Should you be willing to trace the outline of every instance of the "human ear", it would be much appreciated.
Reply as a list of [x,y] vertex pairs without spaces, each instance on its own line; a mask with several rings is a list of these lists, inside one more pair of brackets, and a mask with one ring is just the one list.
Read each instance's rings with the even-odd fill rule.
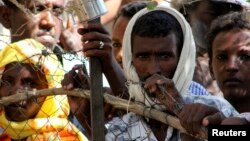
[[10,16],[11,12],[9,8],[8,10],[8,8],[4,6],[0,6],[0,21],[3,26],[8,29],[12,28],[11,27]]

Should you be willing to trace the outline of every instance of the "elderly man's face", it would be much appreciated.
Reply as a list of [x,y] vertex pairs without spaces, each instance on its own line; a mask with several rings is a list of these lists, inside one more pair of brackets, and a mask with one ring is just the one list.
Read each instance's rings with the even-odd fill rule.
[[209,0],[201,0],[195,9],[188,13],[188,19],[190,24],[192,28],[196,43],[199,47],[205,47],[206,43],[205,40],[205,36],[207,33],[213,20],[217,18],[217,17],[228,13],[234,11],[240,11],[242,10],[241,6],[233,4],[226,3],[220,2],[213,2]]
[[33,14],[34,15],[32,18],[28,17],[25,13],[20,10],[12,9],[10,9],[9,18],[10,29],[11,29],[12,42],[18,41],[27,38],[32,38],[40,42],[46,46],[47,47],[51,48],[54,44],[58,43],[62,28],[62,20],[61,18],[63,9],[65,4],[64,0],[38,0],[30,1],[32,0],[28,0],[24,2],[25,7],[30,10]]

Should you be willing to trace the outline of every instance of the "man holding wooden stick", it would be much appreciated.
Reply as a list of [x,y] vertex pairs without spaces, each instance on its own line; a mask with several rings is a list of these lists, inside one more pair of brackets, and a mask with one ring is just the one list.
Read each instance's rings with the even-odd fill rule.
[[[165,6],[157,6],[152,10],[144,9],[131,19],[125,33],[125,36],[123,52],[124,56],[123,61],[123,66],[127,80],[127,84],[129,92],[130,100],[141,103],[150,108],[155,108],[165,112],[168,112],[176,116],[180,119],[182,125],[188,132],[194,136],[198,136],[202,126],[219,123],[223,118],[237,114],[228,102],[221,98],[210,96],[194,96],[189,94],[187,89],[193,77],[195,60],[195,46],[191,30],[188,24],[182,15],[177,11]],[[110,127],[106,136],[106,140],[151,140],[175,140],[187,138],[193,138],[185,135],[180,136],[179,132],[169,126],[152,119],[145,118],[133,113],[129,113],[120,120],[114,120],[109,123]],[[81,35],[84,46],[84,54],[90,57],[99,57],[102,63],[103,71],[108,72],[113,60],[110,55],[111,49],[111,41],[105,29],[99,24],[89,24],[78,30]],[[114,80],[110,85],[113,91],[125,86],[126,85],[119,86]],[[67,83],[63,83],[65,88],[74,87],[71,80]],[[112,71],[113,75],[106,76],[108,80],[112,80],[116,73]],[[86,30],[94,31],[86,33]]]

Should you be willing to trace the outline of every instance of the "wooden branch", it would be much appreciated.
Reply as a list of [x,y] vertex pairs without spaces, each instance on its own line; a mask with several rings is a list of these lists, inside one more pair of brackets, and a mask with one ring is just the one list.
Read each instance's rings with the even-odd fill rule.
[[[148,108],[141,104],[133,102],[128,102],[127,100],[116,97],[106,93],[104,95],[104,101],[109,104],[118,109],[127,110],[131,112],[133,112],[139,115],[148,117],[166,124],[171,126],[179,130],[180,132],[188,134],[185,129],[181,126],[180,121],[175,117],[164,112],[162,112],[158,110],[150,108]],[[62,88],[50,88],[52,89],[47,89],[35,91],[28,91],[19,93],[0,99],[0,106],[4,106],[13,103],[25,100],[32,97],[37,97],[55,95],[67,95],[80,97],[90,99],[90,91],[88,90],[77,89],[70,91],[65,90]],[[197,138],[206,139],[207,139],[207,132],[203,131],[202,130]]]

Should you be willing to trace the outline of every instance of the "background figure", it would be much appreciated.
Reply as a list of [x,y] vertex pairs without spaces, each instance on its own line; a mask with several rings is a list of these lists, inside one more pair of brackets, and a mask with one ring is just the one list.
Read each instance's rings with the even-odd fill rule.
[[119,12],[116,18],[114,19],[112,31],[112,39],[113,53],[117,61],[120,65],[122,68],[122,51],[123,43],[122,45],[125,30],[130,19],[139,11],[147,6],[147,2],[145,1],[139,1],[137,2],[131,2],[123,6]]
[[222,95],[216,83],[213,79],[210,74],[208,62],[209,59],[207,53],[206,42],[205,37],[209,29],[210,25],[213,20],[219,16],[226,14],[233,11],[241,11],[247,8],[250,8],[249,4],[244,0],[202,0],[198,1],[188,0],[174,0],[176,1],[172,1],[172,6],[181,12],[185,17],[191,26],[193,33],[196,45],[197,50],[196,63],[196,67],[194,77],[194,81],[195,81],[203,85],[211,94],[216,95]]
[[[20,1],[25,7],[31,11],[29,12],[33,12],[32,15],[18,8],[13,4],[7,0],[3,0],[4,4],[5,2],[6,7],[4,7],[2,17],[3,15],[3,20],[2,24],[6,27],[4,28],[10,29],[11,38],[11,42],[15,42],[26,38],[32,38],[41,43],[48,48],[49,48],[53,50],[56,44],[59,43],[59,38],[61,33],[62,21],[62,16],[64,5],[65,5],[64,0],[50,0],[45,2],[41,1],[40,0],[40,4],[33,4],[35,3],[29,0],[27,1]],[[48,8],[52,8],[49,11]],[[15,20],[18,19],[20,20]]]
[[106,24],[107,24],[113,20],[116,16],[121,6],[122,6],[123,0],[104,0],[106,8],[107,8],[108,12],[102,16],[101,17],[101,23],[105,25]]
[[[113,21],[114,19],[117,15],[120,9],[125,5],[131,2],[135,2],[146,1],[144,0],[104,0],[106,7],[108,11],[107,13],[102,16],[101,17],[101,23],[105,25]],[[164,0],[154,0],[157,1],[158,3],[165,2]],[[171,0],[169,0],[170,3]]]
[[249,44],[250,40],[250,31],[249,12],[236,12],[231,14],[220,17],[214,21],[212,25],[207,39],[208,41],[208,49],[209,57],[211,58],[209,62],[211,73],[217,82],[219,87],[223,93],[225,99],[229,101],[235,108],[239,113],[250,112],[250,89],[249,85],[250,81],[249,73],[250,69],[250,48]]

